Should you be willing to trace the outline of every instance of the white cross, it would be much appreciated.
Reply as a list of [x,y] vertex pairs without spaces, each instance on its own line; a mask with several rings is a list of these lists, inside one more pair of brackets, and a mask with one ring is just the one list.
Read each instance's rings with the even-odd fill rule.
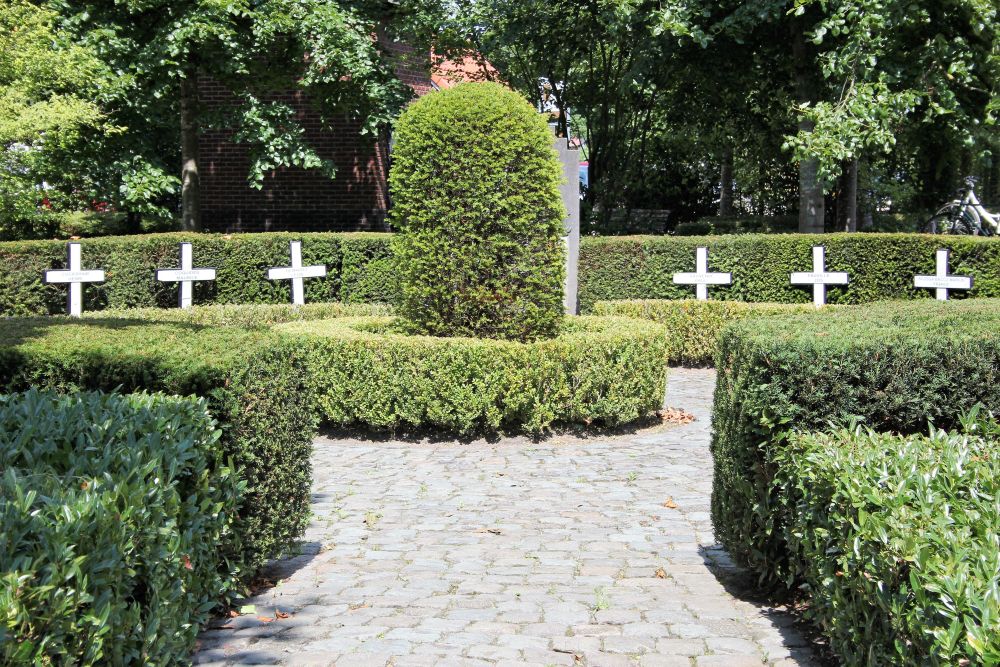
[[302,265],[300,241],[290,241],[291,267],[276,267],[268,270],[268,280],[292,280],[292,301],[294,305],[304,305],[304,278],[310,278],[323,277],[327,275],[327,268],[323,265],[319,265],[304,267]]
[[813,272],[792,272],[791,277],[791,285],[813,285],[814,305],[818,308],[824,306],[826,302],[826,285],[847,285],[850,279],[847,272],[827,272],[825,268],[825,246],[813,246],[812,250],[813,258]]
[[157,269],[156,274],[156,280],[162,282],[180,282],[179,299],[179,306],[183,309],[191,308],[193,304],[193,281],[215,281],[217,271],[213,268],[193,268],[193,251],[191,243],[180,243],[180,269]]
[[914,280],[915,287],[921,288],[936,289],[936,300],[945,301],[949,300],[949,290],[971,290],[973,285],[973,277],[965,276],[949,276],[949,249],[939,249],[936,254],[936,276],[916,276]]
[[81,266],[81,247],[79,243],[68,243],[68,254],[67,269],[61,270],[47,270],[44,274],[44,282],[48,284],[68,283],[70,285],[68,301],[68,312],[70,316],[78,317],[82,316],[82,283],[93,282],[104,282],[106,273],[102,270],[83,270]]
[[674,284],[696,285],[696,298],[703,301],[708,299],[708,285],[730,285],[732,281],[732,273],[709,273],[708,268],[708,247],[698,247],[696,253],[696,273],[678,273],[673,275]]

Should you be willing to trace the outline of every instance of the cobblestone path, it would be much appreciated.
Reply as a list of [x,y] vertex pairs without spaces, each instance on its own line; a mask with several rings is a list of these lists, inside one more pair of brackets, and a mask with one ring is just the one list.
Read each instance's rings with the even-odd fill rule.
[[714,542],[709,516],[712,460],[708,449],[713,371],[672,369],[667,403],[695,414],[694,423],[590,439],[560,437],[539,444],[526,441],[424,444],[318,439],[315,454],[314,518],[300,556],[276,563],[270,574],[279,584],[249,601],[257,612],[225,621],[228,628],[204,631],[196,663],[365,666],[446,665],[709,666],[812,665],[809,649],[785,613],[733,597],[744,578]]

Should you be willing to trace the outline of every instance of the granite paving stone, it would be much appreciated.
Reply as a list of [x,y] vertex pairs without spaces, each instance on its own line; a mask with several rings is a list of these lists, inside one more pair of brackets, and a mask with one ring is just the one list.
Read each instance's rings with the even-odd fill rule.
[[400,667],[487,665],[492,667],[520,665],[739,667],[745,665],[792,667],[817,664],[791,615],[737,595],[752,588],[752,581],[714,540],[709,511],[711,487],[710,412],[716,374],[710,370],[672,369],[666,404],[694,414],[693,423],[644,426],[638,430],[581,435],[570,432],[535,441],[524,437],[468,442],[322,436],[315,441],[313,519],[296,555],[273,563],[265,574],[278,584],[241,603],[256,605],[255,614],[220,621],[202,632],[194,663],[216,665],[261,664]]

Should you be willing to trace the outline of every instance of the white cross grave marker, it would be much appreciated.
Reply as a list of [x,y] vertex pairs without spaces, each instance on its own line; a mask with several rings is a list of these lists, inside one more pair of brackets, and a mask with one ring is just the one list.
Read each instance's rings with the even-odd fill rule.
[[304,267],[302,265],[300,241],[290,241],[291,267],[276,267],[268,270],[268,280],[292,280],[292,301],[294,305],[304,305],[304,278],[324,277],[328,274],[325,265],[319,265]]
[[180,243],[180,269],[157,269],[156,274],[156,280],[162,282],[180,282],[179,299],[179,307],[183,309],[191,308],[193,304],[193,281],[215,281],[217,271],[213,268],[193,268],[193,251],[191,243]]
[[708,268],[708,247],[698,247],[696,253],[696,273],[677,273],[673,275],[673,284],[696,285],[696,298],[703,301],[708,299],[708,285],[732,285],[732,273],[709,273]]
[[825,246],[813,246],[812,250],[813,260],[813,272],[791,272],[791,285],[813,285],[814,305],[818,308],[824,306],[826,302],[826,293],[827,285],[847,285],[850,279],[847,272],[827,272],[825,268]]
[[935,289],[937,301],[948,301],[950,290],[971,290],[973,285],[973,277],[965,276],[949,275],[949,249],[939,249],[936,254],[936,276],[916,276],[914,280],[915,287],[922,288]]
[[68,243],[68,252],[67,269],[59,270],[47,270],[44,274],[44,282],[48,284],[70,284],[68,300],[68,315],[80,318],[82,314],[82,284],[89,282],[104,282],[106,273],[102,270],[83,270],[81,266],[81,245],[77,243]]

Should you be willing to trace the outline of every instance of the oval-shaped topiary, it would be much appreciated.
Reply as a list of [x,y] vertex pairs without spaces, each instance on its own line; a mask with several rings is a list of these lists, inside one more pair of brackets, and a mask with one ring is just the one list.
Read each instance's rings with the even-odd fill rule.
[[395,242],[401,291],[400,312],[417,332],[438,336],[461,336],[516,340],[531,340],[555,335],[561,322],[565,248],[562,240],[564,211],[559,190],[562,172],[545,119],[520,95],[497,84],[464,84],[428,95],[410,106],[397,123],[390,183],[393,205],[390,222],[401,232]]

